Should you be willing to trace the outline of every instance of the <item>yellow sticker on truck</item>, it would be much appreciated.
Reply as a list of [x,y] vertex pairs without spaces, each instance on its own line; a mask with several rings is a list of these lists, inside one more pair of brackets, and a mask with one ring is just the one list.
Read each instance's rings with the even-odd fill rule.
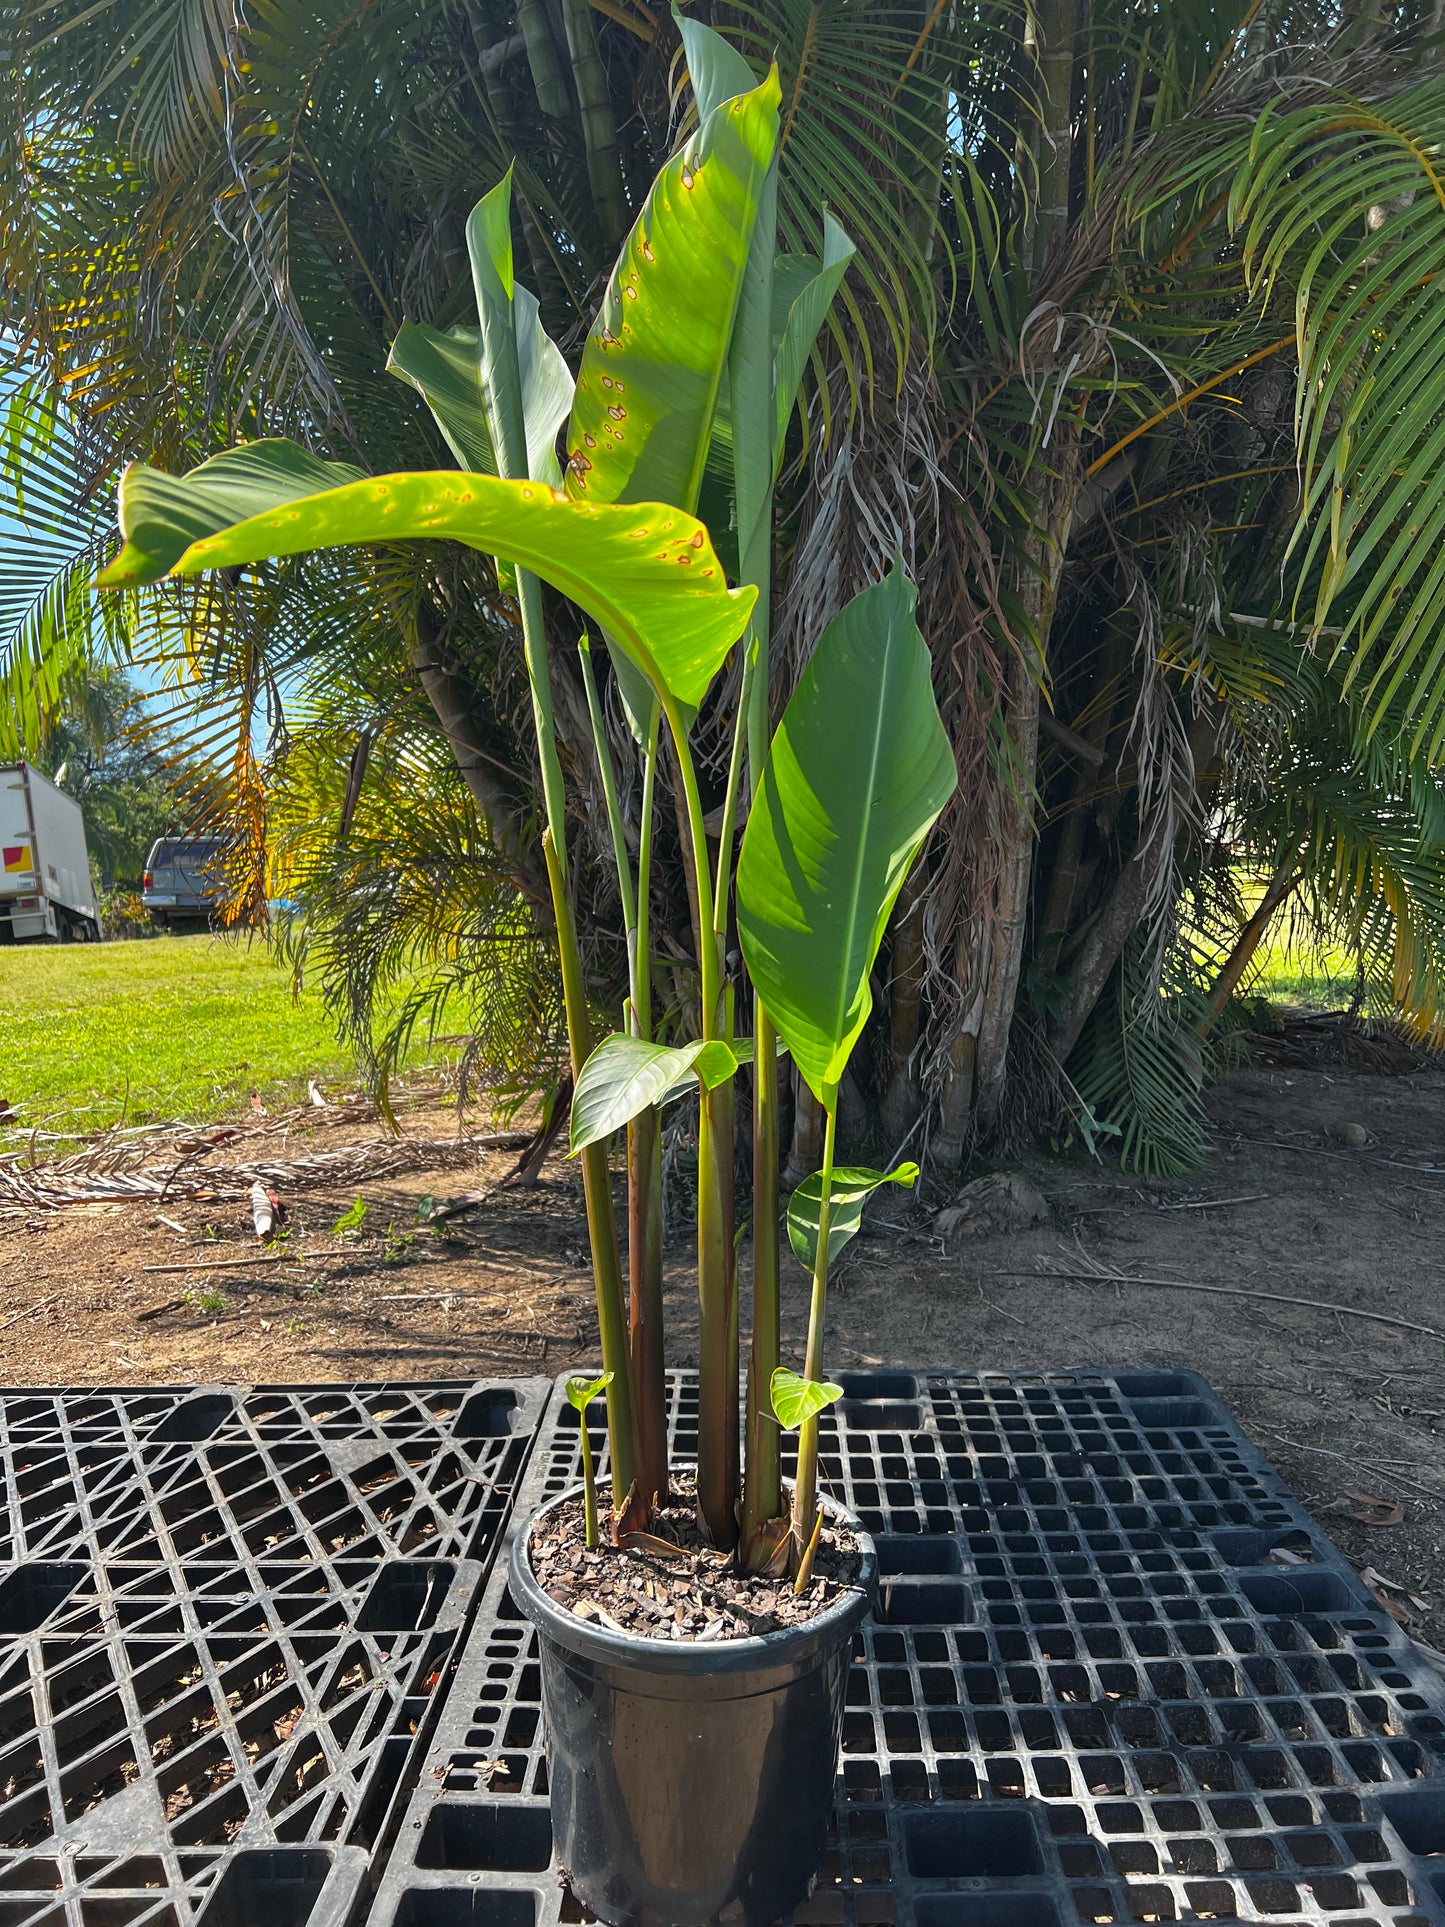
[[29,873],[33,867],[28,844],[22,843],[13,845],[0,845],[0,862],[6,875],[17,873]]

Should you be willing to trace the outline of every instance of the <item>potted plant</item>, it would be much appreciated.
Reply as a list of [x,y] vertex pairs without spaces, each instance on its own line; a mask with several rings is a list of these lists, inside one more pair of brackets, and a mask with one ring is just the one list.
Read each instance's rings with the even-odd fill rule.
[[[805,1894],[825,1842],[852,1634],[866,1609],[874,1562],[866,1534],[818,1493],[819,1415],[841,1390],[823,1377],[827,1275],[875,1187],[917,1174],[836,1167],[837,1089],[870,1010],[869,978],[893,902],[957,780],[902,566],[844,606],[819,639],[775,731],[770,728],[768,630],[773,488],[805,365],[853,250],[826,216],[822,258],[776,256],[778,89],[707,28],[681,20],[698,126],[659,174],[618,261],[574,378],[512,270],[510,176],[476,207],[467,228],[479,319],[475,331],[402,327],[389,364],[424,395],[462,468],[372,477],[272,439],[225,451],[181,479],[135,465],[120,484],[123,549],[100,583],[116,587],[346,544],[451,538],[491,555],[519,611],[546,809],[543,836],[575,1079],[570,1142],[583,1174],[604,1369],[575,1392],[579,1411],[605,1390],[608,1444],[605,1519],[591,1483],[544,1509],[514,1540],[513,1590],[540,1629],[556,1849],[582,1902],[610,1923],[772,1922]],[[625,834],[590,640],[582,662],[628,937],[629,991],[622,1029],[595,1043],[576,929],[542,587],[545,580],[597,624],[641,760],[642,815],[635,849]],[[699,1449],[695,1468],[669,1466],[661,1321],[660,1113],[665,1101],[688,1089],[698,1100]],[[657,1034],[648,921],[653,802],[664,730],[682,791],[695,919],[696,1035]],[[788,1243],[812,1277],[804,1369],[779,1359],[778,1051],[787,1051],[826,1114],[822,1168],[787,1203]],[[753,1103],[752,1321],[746,1411],[740,1409],[734,1148],[737,1078],[747,1067]],[[710,820],[690,736],[700,705],[732,689],[731,750],[720,813]],[[739,581],[732,587],[698,506],[705,468],[728,448]],[[626,1133],[628,1285],[624,1293],[608,1146]],[[627,1625],[605,1601],[641,1571],[649,1623]],[[796,1479],[782,1482],[782,1430],[798,1431]],[[730,971],[725,942],[732,914],[742,959]]]

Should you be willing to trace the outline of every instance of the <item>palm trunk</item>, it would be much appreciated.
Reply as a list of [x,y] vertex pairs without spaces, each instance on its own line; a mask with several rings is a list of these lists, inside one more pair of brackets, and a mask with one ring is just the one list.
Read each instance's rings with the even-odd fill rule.
[[[1052,590],[1041,573],[1031,578],[1033,608],[1027,610],[1034,633],[1027,646],[1015,647],[1007,672],[1007,727],[1010,749],[1010,785],[1002,804],[1000,872],[996,895],[991,961],[984,993],[973,1070],[973,1089],[976,1131],[984,1135],[994,1124],[1002,1101],[1009,1042],[1025,945],[1035,838],[1034,787],[1037,759],[1040,686],[1047,640],[1047,611],[1052,607]],[[1039,556],[1041,568],[1050,566],[1045,554]]]
[[1060,1064],[1065,1063],[1147,903],[1158,852],[1147,850],[1136,852],[1120,872],[1105,903],[1084,932],[1070,970],[1063,1008],[1050,1030],[1050,1044]]
[[796,1186],[819,1167],[825,1132],[825,1111],[803,1079],[795,1073],[795,1102],[793,1135],[785,1178],[790,1185]]
[[913,1125],[918,1111],[918,1091],[912,1061],[920,1034],[924,969],[923,925],[926,872],[921,865],[915,867],[902,887],[893,916],[889,984],[889,1079],[881,1107],[882,1125],[891,1145]]
[[[1014,652],[1008,668],[1006,725],[1011,749],[1010,787],[1002,808],[1000,877],[995,903],[993,950],[978,1036],[974,1077],[975,1124],[985,1134],[996,1120],[1003,1095],[1010,1036],[1025,945],[1035,842],[1034,801],[1041,687],[1047,672],[1049,631],[1078,486],[1067,446],[1058,438],[1048,456],[1056,470],[1040,489],[1035,538],[1028,542],[1019,594],[1030,634]],[[1039,0],[1026,17],[1025,42],[1035,61],[1038,110],[1034,149],[1038,175],[1038,198],[1025,239],[1035,274],[1067,229],[1072,140],[1074,0]]]
[[597,44],[594,14],[588,0],[563,0],[563,12],[574,83],[576,88],[592,196],[608,254],[616,252],[632,221],[624,187],[616,125],[607,77]]
[[548,901],[546,874],[538,868],[534,846],[524,839],[518,799],[498,780],[497,766],[478,727],[476,697],[443,643],[438,623],[423,603],[406,633],[409,657],[489,838],[513,866],[520,887],[537,902]]
[[1280,870],[1265,891],[1255,911],[1245,924],[1208,997],[1208,1014],[1199,1024],[1198,1033],[1201,1038],[1207,1036],[1235,993],[1272,919],[1298,885],[1301,874],[1291,864]]
[[517,21],[526,42],[527,56],[537,102],[544,115],[553,120],[567,119],[571,112],[571,101],[548,18],[545,0],[518,0]]

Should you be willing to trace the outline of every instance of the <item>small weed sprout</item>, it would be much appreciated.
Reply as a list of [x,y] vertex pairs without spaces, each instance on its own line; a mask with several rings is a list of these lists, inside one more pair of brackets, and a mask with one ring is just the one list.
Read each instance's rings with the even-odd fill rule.
[[363,1197],[358,1194],[352,1206],[334,1222],[333,1231],[335,1235],[342,1236],[363,1230],[368,1213],[368,1207]]

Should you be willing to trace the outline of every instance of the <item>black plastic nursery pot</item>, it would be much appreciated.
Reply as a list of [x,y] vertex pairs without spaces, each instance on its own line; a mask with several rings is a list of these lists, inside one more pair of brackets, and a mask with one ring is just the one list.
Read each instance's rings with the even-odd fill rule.
[[614,1632],[572,1614],[545,1594],[532,1573],[528,1549],[535,1520],[576,1496],[570,1491],[539,1510],[512,1542],[511,1589],[519,1607],[538,1628],[551,1809],[557,1858],[577,1899],[612,1927],[769,1927],[808,1895],[825,1846],[840,1747],[846,1681],[856,1632],[869,1610],[877,1572],[874,1543],[851,1512],[823,1498],[827,1514],[856,1532],[864,1559],[857,1587],[805,1624],[742,1640],[677,1643]]

